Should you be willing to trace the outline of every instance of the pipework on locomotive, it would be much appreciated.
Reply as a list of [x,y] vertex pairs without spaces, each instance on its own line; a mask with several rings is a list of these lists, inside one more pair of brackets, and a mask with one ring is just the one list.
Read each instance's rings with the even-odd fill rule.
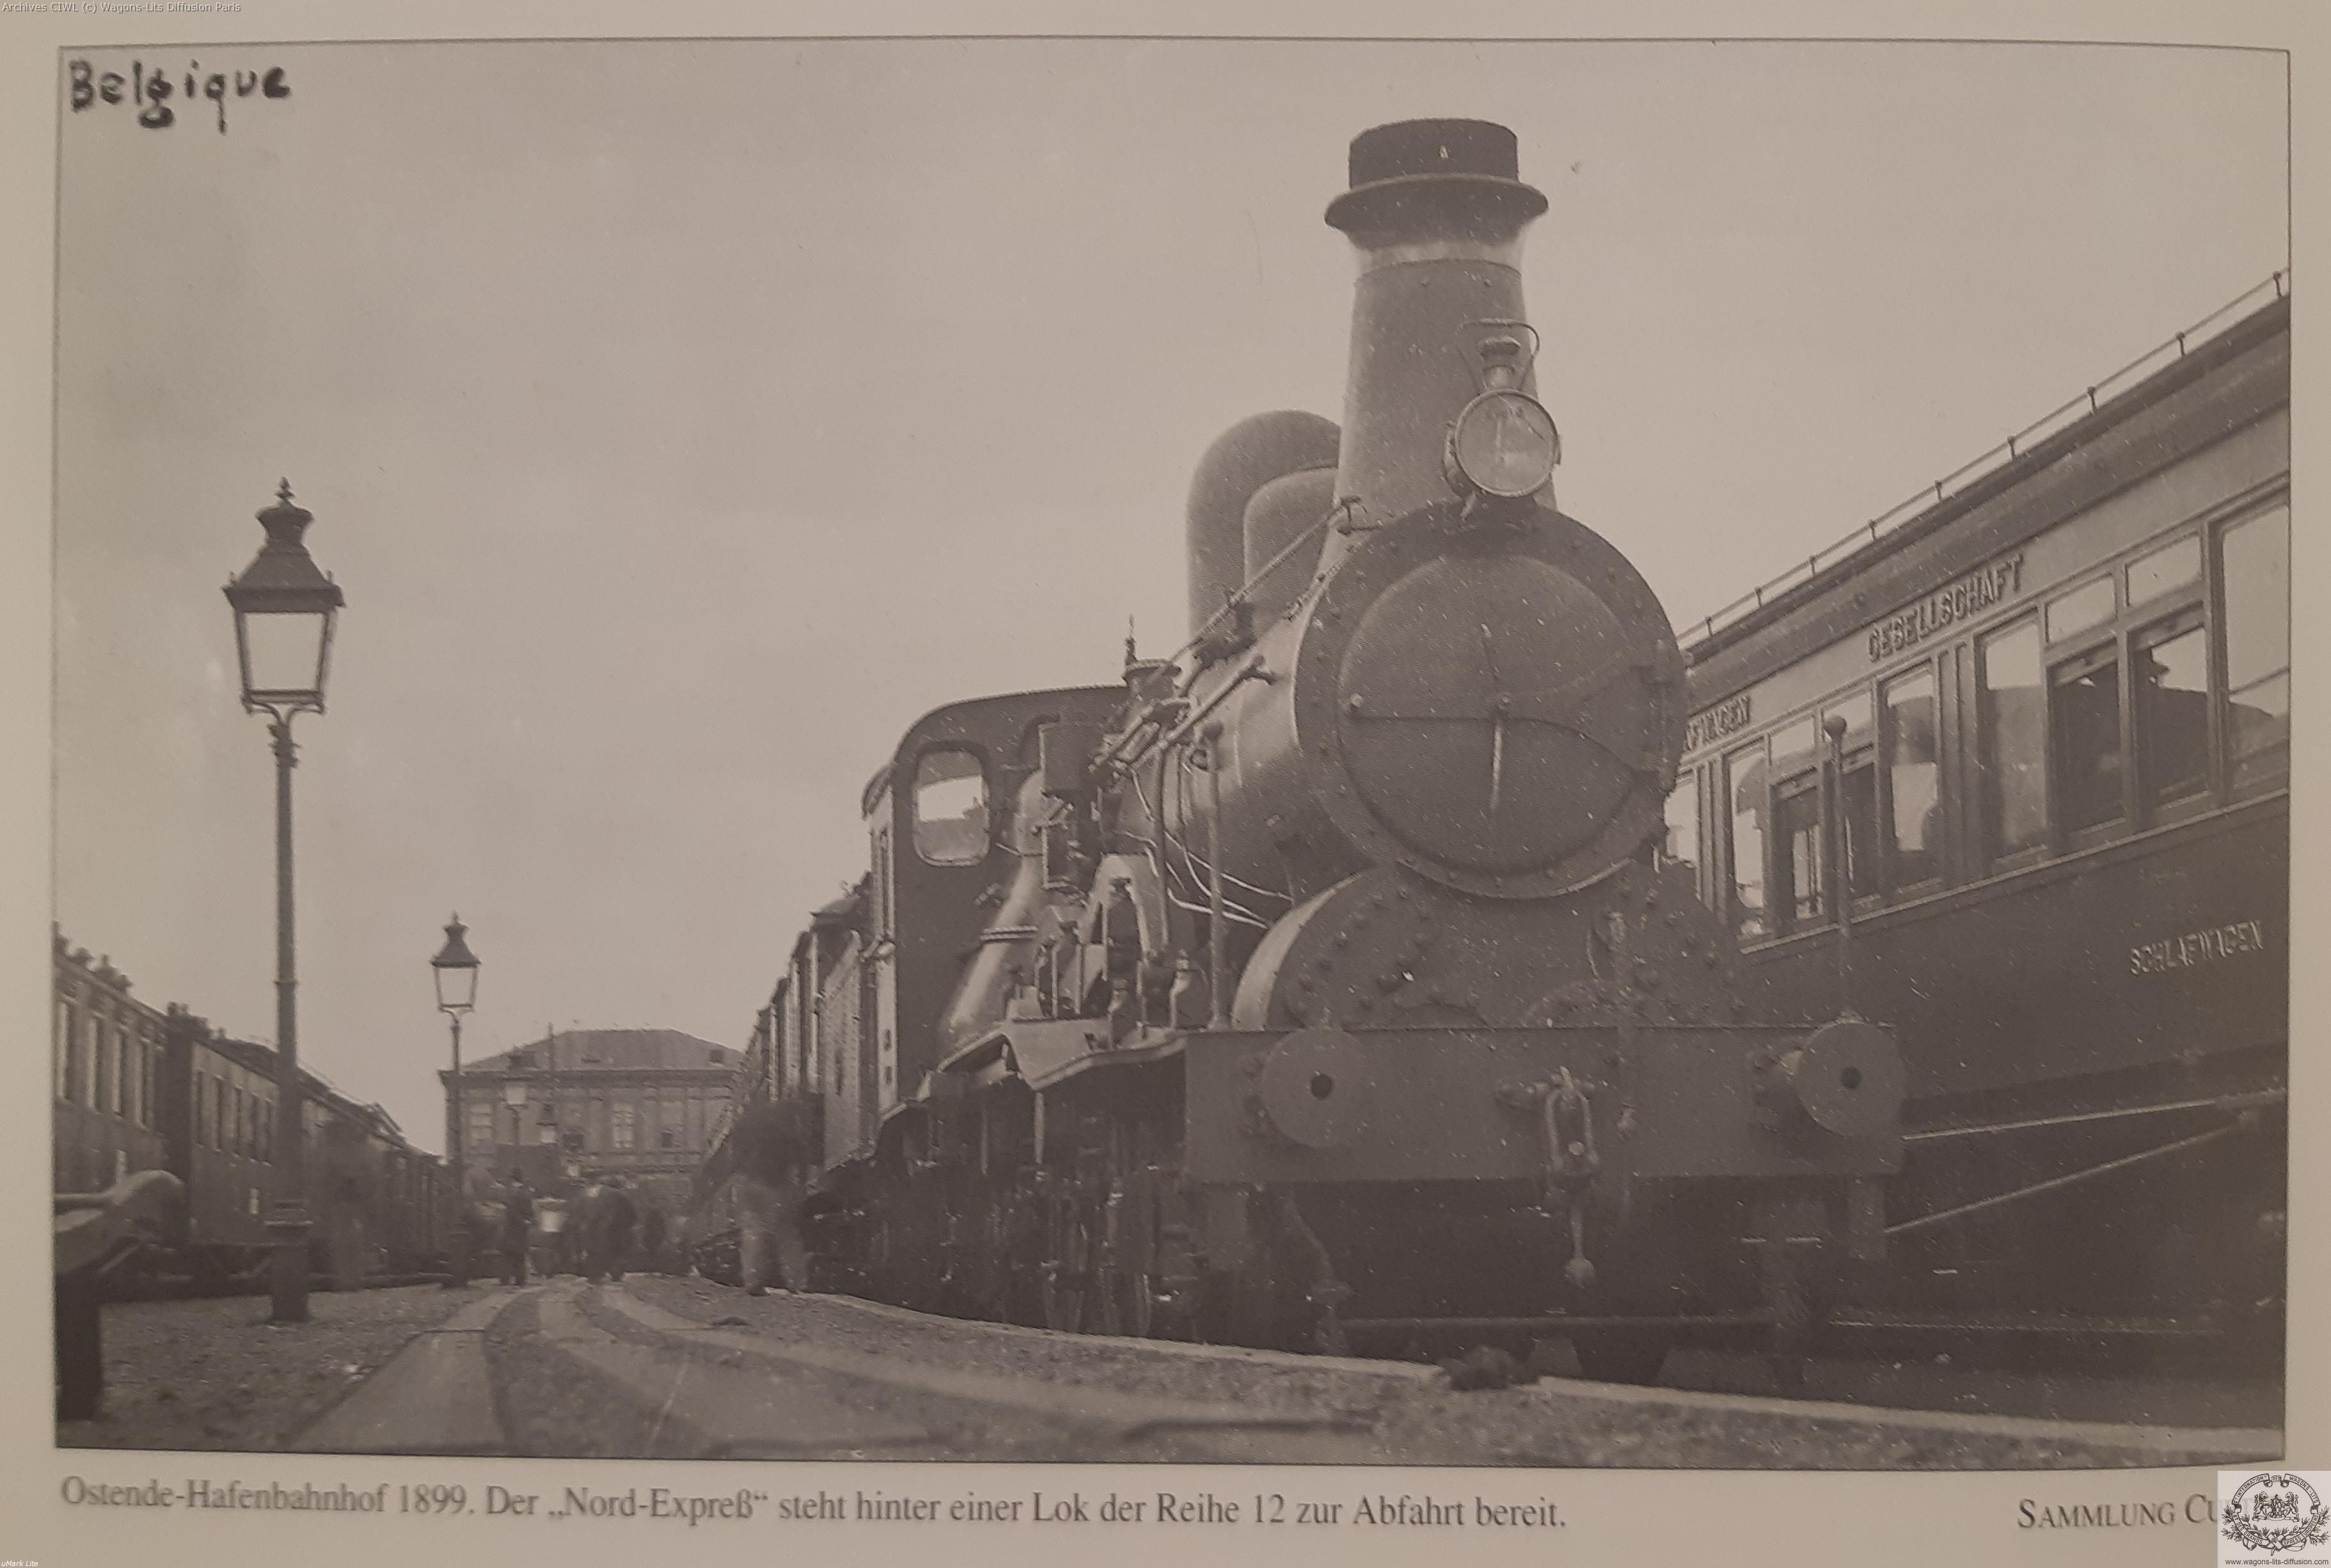
[[1362,133],[1327,220],[1352,243],[1358,267],[1343,423],[1282,411],[1232,426],[1199,463],[1187,513],[1192,638],[1169,660],[1127,656],[1119,684],[956,703],[919,722],[866,794],[872,867],[853,908],[805,940],[764,1016],[754,1092],[823,1102],[827,1173],[817,1245],[831,1283],[922,1307],[1075,1327],[1343,1351],[1570,1335],[1591,1373],[1646,1378],[1679,1337],[1748,1336],[1789,1364],[1843,1268],[1883,1251],[1882,1178],[1899,1165],[1903,1069],[1889,1030],[1852,1016],[1771,1017],[1739,981],[1731,931],[1654,852],[1685,739],[1685,664],[1660,602],[1622,551],[1554,505],[1559,435],[1537,393],[1518,261],[1524,228],[1546,209],[1502,126],[1424,119]]

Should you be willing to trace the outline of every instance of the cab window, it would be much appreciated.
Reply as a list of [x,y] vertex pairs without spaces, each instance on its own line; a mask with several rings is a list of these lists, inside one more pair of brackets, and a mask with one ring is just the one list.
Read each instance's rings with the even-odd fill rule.
[[985,860],[989,849],[989,820],[983,770],[977,755],[961,748],[946,748],[925,753],[918,762],[915,778],[914,843],[918,853],[928,863],[943,866],[976,864]]

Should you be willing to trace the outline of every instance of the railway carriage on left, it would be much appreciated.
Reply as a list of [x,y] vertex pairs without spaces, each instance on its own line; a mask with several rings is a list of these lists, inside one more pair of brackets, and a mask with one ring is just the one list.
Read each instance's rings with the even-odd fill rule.
[[[271,1192],[276,1057],[271,1048],[225,1036],[178,1004],[157,1009],[134,997],[126,975],[59,936],[54,940],[52,1088],[52,1187],[58,1193],[102,1190],[140,1170],[166,1170],[186,1185],[186,1204],[164,1239],[157,1268],[200,1280],[224,1281],[249,1274],[266,1256],[265,1212]],[[411,1145],[385,1109],[352,1100],[310,1073],[305,1074],[303,1119],[309,1145],[305,1174],[315,1266],[343,1279],[375,1273],[402,1274],[440,1267],[445,1178],[441,1159]]]

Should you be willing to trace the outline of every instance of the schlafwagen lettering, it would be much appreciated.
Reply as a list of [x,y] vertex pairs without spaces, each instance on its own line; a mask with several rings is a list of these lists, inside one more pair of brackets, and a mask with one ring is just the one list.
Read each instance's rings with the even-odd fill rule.
[[2207,964],[2246,954],[2263,953],[2266,949],[2262,921],[2244,920],[2142,944],[2130,948],[2130,973],[2136,974],[2158,974]]
[[98,71],[88,60],[73,60],[69,66],[69,103],[75,112],[86,111],[96,104],[126,104],[138,109],[137,123],[149,129],[162,129],[174,124],[177,116],[168,101],[183,89],[183,97],[191,106],[199,97],[213,102],[219,133],[226,132],[226,98],[247,99],[256,94],[270,100],[290,98],[292,91],[282,67],[202,73],[198,62],[190,60],[181,77],[163,68],[147,69],[142,62],[134,62],[128,77],[114,71]]

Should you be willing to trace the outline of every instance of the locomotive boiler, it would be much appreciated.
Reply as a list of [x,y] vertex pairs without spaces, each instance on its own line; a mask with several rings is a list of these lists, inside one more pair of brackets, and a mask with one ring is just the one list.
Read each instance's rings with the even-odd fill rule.
[[[1520,176],[1512,132],[1478,120],[1422,120],[1375,128],[1352,142],[1349,186],[1327,210],[1358,262],[1344,423],[1280,411],[1233,425],[1200,462],[1187,514],[1193,636],[1170,660],[1127,659],[1121,684],[961,703],[918,724],[867,795],[875,853],[858,911],[821,911],[829,929],[861,921],[866,1050],[788,1032],[831,1027],[800,1002],[832,966],[797,967],[765,1017],[768,1089],[827,1102],[829,1205],[819,1242],[838,1283],[923,1306],[1077,1327],[1318,1347],[1409,1350],[1564,1335],[1593,1373],[1645,1378],[1680,1335],[1760,1336],[1787,1363],[1843,1266],[1882,1247],[1881,1179],[1899,1163],[1902,1069],[1889,1031],[1857,1018],[1760,1017],[1736,982],[1733,936],[1656,852],[1688,710],[1683,660],[1658,600],[1621,550],[1554,505],[1556,426],[1538,399],[1518,261],[1524,229],[1547,204]],[[959,823],[938,806],[956,773],[979,774]],[[948,832],[976,846],[935,855]]]

